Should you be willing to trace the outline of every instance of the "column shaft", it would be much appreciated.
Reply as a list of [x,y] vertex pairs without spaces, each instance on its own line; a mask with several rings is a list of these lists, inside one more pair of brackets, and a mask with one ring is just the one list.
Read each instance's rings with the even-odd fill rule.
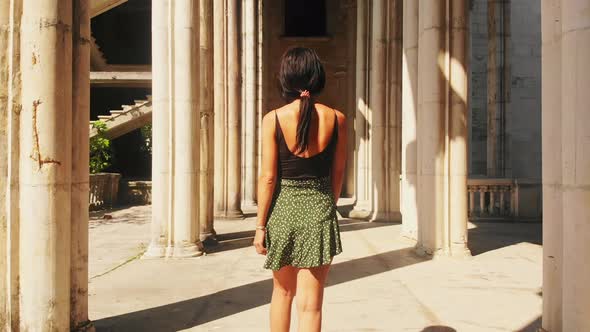
[[562,49],[561,58],[561,122],[563,215],[563,331],[590,331],[590,263],[587,256],[590,251],[590,140],[587,129],[590,118],[589,104],[590,78],[590,9],[590,0],[569,0],[561,2],[562,37],[561,42]]
[[562,218],[563,208],[561,187],[562,177],[561,102],[561,0],[542,1],[542,77],[551,79],[544,79],[542,83],[542,133],[543,221],[543,307],[542,324],[545,331],[562,332],[562,303],[563,225]]
[[171,103],[173,110],[172,121],[173,125],[172,138],[174,144],[173,163],[173,179],[174,189],[172,199],[173,216],[172,220],[173,224],[169,242],[173,246],[172,257],[190,257],[202,254],[199,239],[199,178],[200,174],[199,151],[199,140],[200,136],[199,127],[200,120],[198,96],[199,92],[199,0],[175,0],[173,10],[174,14],[173,31],[173,61],[171,70],[173,77],[173,99]]
[[449,106],[449,188],[449,226],[451,255],[470,255],[467,245],[468,197],[467,188],[468,166],[468,149],[467,145],[468,135],[468,40],[469,36],[468,29],[468,8],[466,0],[455,0],[449,2],[450,8],[450,44],[449,83],[450,87]]
[[227,111],[226,62],[227,55],[226,42],[226,23],[227,19],[226,10],[226,0],[213,1],[214,21],[214,43],[213,47],[214,61],[213,59],[214,73],[213,79],[214,85],[214,140],[216,151],[214,158],[214,196],[215,200],[214,207],[215,215],[224,216],[227,204],[226,200],[227,194],[227,142],[226,138],[227,128],[226,123]]
[[418,246],[420,251],[431,254],[442,248],[443,241],[445,190],[444,192],[445,152],[445,82],[444,71],[445,33],[444,29],[446,8],[444,1],[436,0],[424,0],[419,3],[419,15],[418,76],[417,145],[417,178],[418,218],[419,222],[418,233]]
[[389,160],[388,156],[392,147],[386,144],[387,132],[387,109],[386,105],[387,87],[386,66],[388,65],[387,56],[388,37],[387,32],[387,9],[386,0],[373,0],[371,4],[371,24],[369,68],[369,96],[368,103],[369,109],[368,120],[370,127],[370,136],[368,140],[369,157],[368,161],[370,169],[370,180],[367,184],[371,202],[372,219],[383,218],[387,216],[377,216],[378,212],[386,207],[388,195],[386,184],[386,172]]
[[[357,162],[357,175],[356,204],[349,217],[373,220],[385,220],[390,221],[399,219],[399,206],[396,202],[399,183],[398,150],[397,125],[400,95],[398,91],[401,59],[399,41],[394,35],[402,33],[397,24],[401,20],[400,1],[389,2],[384,0],[358,4],[357,11],[357,109],[356,125],[358,143]],[[392,79],[389,75],[396,75]]]
[[171,61],[169,51],[170,46],[169,31],[170,4],[168,0],[152,1],[152,105],[153,109],[152,118],[152,134],[153,138],[152,157],[152,219],[150,245],[144,257],[164,257],[168,232],[167,226],[170,215],[170,167],[171,155],[169,150],[170,120],[170,82],[169,73]]
[[[214,202],[213,193],[214,189],[213,185],[214,165],[214,125],[213,100],[214,88],[212,84],[200,84],[200,89],[199,98],[201,121],[200,164],[200,206],[199,210],[200,232],[200,241],[215,240],[215,232],[213,222],[213,214]],[[212,82],[213,78],[213,0],[200,0],[200,52],[199,56],[200,62],[200,82]]]
[[20,166],[20,292],[20,328],[24,331],[66,331],[70,329],[70,281],[71,223],[72,120],[72,1],[54,0],[23,0],[21,48],[22,78],[22,100],[20,146],[21,155]]
[[11,55],[9,52],[9,41],[11,36],[10,25],[10,4],[8,1],[0,2],[0,330],[8,330],[8,323],[10,315],[9,306],[10,297],[9,290],[9,276],[8,274],[10,261],[9,258],[10,252],[7,245],[9,243],[8,238],[7,208],[6,204],[7,200],[8,170],[8,127],[9,119],[8,115],[9,111],[8,104],[9,80],[9,65],[8,60]]
[[228,154],[227,159],[228,176],[227,181],[227,206],[226,217],[244,217],[241,208],[241,161],[241,94],[240,43],[240,19],[239,0],[227,0],[227,13],[228,17],[227,22],[227,87],[228,91],[227,100],[227,130],[226,134],[228,142],[227,149]]
[[355,209],[351,212],[351,218],[370,218],[371,205],[369,189],[370,176],[368,164],[370,159],[368,145],[369,128],[368,89],[368,55],[370,26],[369,5],[366,1],[361,1],[357,3],[357,37],[356,60],[356,101],[357,113],[355,117],[356,126],[356,141],[355,145],[358,146],[355,157],[356,161],[356,197]]
[[414,0],[404,0],[403,7],[403,55],[402,78],[402,143],[401,160],[402,164],[401,189],[401,202],[402,226],[404,235],[411,238],[416,239],[418,230],[417,219],[417,199],[416,192],[417,180],[416,176],[417,170],[417,132],[416,121],[417,113],[418,63],[418,2]]
[[243,140],[242,144],[243,150],[243,200],[242,205],[251,207],[256,205],[257,173],[257,160],[256,155],[257,141],[256,137],[257,133],[257,69],[258,65],[257,60],[257,53],[258,47],[257,40],[258,34],[257,17],[257,12],[258,0],[243,0],[242,5],[243,34],[242,35],[243,44],[242,58],[244,66],[243,71],[244,75],[242,119],[243,117]]
[[10,27],[10,34],[7,45],[8,57],[7,62],[8,66],[7,125],[6,137],[7,141],[7,174],[6,217],[7,227],[6,246],[8,254],[7,261],[7,294],[10,298],[6,302],[8,315],[5,322],[8,330],[18,331],[20,320],[20,234],[19,192],[20,176],[20,116],[22,107],[21,92],[20,47],[22,8],[22,0],[11,0],[10,5],[9,21]]
[[240,37],[239,0],[214,1],[214,26],[214,54],[215,114],[215,145],[219,150],[215,158],[215,216],[225,218],[243,218],[241,207],[241,186],[242,182],[241,173],[241,94]]
[[89,325],[88,312],[88,254],[89,188],[89,128],[88,124],[90,119],[90,40],[91,36],[89,0],[79,0],[73,2],[73,63],[72,70],[73,82],[72,137],[72,176],[71,199],[72,240],[71,259],[71,301],[70,328],[75,331]]

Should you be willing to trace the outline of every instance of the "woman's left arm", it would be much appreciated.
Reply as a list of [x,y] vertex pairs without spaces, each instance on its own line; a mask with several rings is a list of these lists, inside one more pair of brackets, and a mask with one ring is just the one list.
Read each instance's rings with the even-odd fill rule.
[[277,169],[278,155],[275,131],[275,117],[272,111],[266,114],[262,121],[262,158],[261,173],[258,180],[258,190],[257,199],[258,207],[255,238],[253,243],[256,249],[257,253],[266,255],[267,250],[264,246],[264,236],[267,229],[258,229],[258,227],[265,227],[269,212],[277,179]]

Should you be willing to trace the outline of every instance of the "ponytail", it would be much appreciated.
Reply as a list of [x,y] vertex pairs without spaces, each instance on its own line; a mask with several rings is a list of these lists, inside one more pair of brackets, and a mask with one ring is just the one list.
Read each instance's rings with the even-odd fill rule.
[[298,154],[303,152],[307,150],[309,141],[308,139],[309,135],[312,114],[314,109],[314,103],[308,91],[306,90],[301,92],[300,100],[299,117],[297,126],[296,137],[296,153]]
[[300,99],[299,116],[296,132],[296,154],[299,154],[307,150],[309,141],[309,135],[312,115],[315,108],[315,100],[314,96],[318,96],[323,90],[325,83],[325,71],[320,59],[314,50],[308,48],[296,47],[288,50],[282,57],[279,75],[280,92],[285,101],[290,103],[297,99]]

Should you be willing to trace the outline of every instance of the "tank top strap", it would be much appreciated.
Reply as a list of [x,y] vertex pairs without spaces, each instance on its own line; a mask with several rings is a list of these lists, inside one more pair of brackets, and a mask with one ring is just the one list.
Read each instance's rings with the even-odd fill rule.
[[275,115],[275,137],[278,143],[280,141],[282,134],[282,132],[278,118],[277,112],[278,111],[274,110],[273,111]]
[[338,137],[338,126],[339,128],[338,123],[337,114],[335,109],[332,109],[334,113],[334,127],[332,137],[332,141],[336,141]]

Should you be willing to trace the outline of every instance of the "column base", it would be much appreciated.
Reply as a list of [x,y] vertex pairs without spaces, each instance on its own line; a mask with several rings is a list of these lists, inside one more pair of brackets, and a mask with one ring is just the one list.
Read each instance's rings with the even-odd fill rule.
[[91,321],[88,321],[76,327],[72,328],[72,330],[70,331],[77,332],[96,332],[96,329],[94,325]]
[[189,258],[202,256],[204,252],[203,246],[200,240],[195,243],[180,243],[172,245],[167,247],[166,252],[166,257],[171,258]]
[[210,245],[214,245],[218,244],[218,241],[216,237],[216,233],[215,230],[210,231],[212,232],[201,232],[199,237],[201,242],[204,246]]
[[454,244],[456,245],[451,245],[451,256],[457,258],[468,258],[472,257],[471,251],[470,250],[467,246],[466,244]]
[[349,213],[349,218],[354,219],[366,220],[371,222],[375,221],[384,222],[401,222],[401,213],[398,211],[389,212],[383,211],[379,211],[375,212],[370,210],[368,210],[362,207],[355,206]]
[[166,246],[159,243],[150,243],[146,252],[142,255],[141,259],[155,259],[162,258],[166,257]]
[[240,208],[240,210],[236,210],[221,212],[216,212],[214,216],[214,218],[218,219],[231,220],[241,219],[245,219],[245,217],[243,212]]
[[421,257],[429,257],[433,259],[442,258],[453,258],[457,259],[470,258],[472,257],[470,250],[464,246],[447,249],[441,248],[436,249],[428,248],[422,245],[418,244],[414,248],[415,254]]

